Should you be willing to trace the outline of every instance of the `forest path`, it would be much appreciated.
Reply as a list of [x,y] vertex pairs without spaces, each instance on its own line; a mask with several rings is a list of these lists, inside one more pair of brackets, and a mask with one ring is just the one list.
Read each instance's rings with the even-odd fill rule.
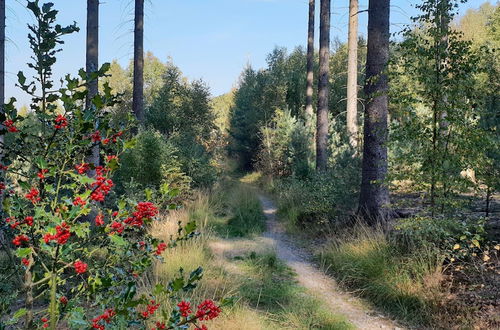
[[267,229],[263,236],[272,242],[277,253],[278,258],[285,262],[289,267],[295,271],[299,284],[307,289],[314,295],[328,306],[332,312],[343,315],[355,326],[360,329],[400,329],[403,328],[389,319],[364,306],[361,300],[347,293],[341,291],[333,278],[329,277],[311,263],[311,255],[304,250],[296,246],[291,239],[286,233],[281,223],[277,221],[276,216],[277,208],[272,200],[262,195],[258,195],[265,215],[267,219]]

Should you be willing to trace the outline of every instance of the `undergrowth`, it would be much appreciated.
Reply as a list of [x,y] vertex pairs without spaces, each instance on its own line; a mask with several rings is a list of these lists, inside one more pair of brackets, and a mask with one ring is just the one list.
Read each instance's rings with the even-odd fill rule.
[[238,237],[245,236],[253,236],[263,231],[265,222],[255,191],[247,186],[234,182],[223,182],[210,191],[199,191],[183,209],[172,212],[151,228],[151,233],[157,237],[166,238],[175,233],[179,220],[182,224],[196,220],[200,234],[197,238],[182,243],[175,249],[171,249],[165,255],[165,262],[155,264],[152,271],[142,278],[141,292],[153,291],[157,283],[166,284],[178,274],[177,269],[182,268],[187,273],[199,266],[203,267],[205,275],[196,288],[181,298],[198,304],[200,297],[215,299],[231,297],[235,300],[234,306],[226,308],[220,317],[207,323],[208,328],[225,330],[242,329],[248,330],[283,329],[351,329],[350,325],[343,317],[330,313],[315,299],[310,297],[295,281],[295,274],[277,258],[271,248],[267,248],[244,251],[233,258],[218,258],[212,253],[211,244],[229,236],[237,238],[223,242],[252,241]]
[[431,250],[421,250],[412,254],[405,255],[399,254],[387,239],[383,231],[359,225],[353,229],[345,232],[335,238],[330,238],[317,257],[326,270],[340,281],[345,287],[356,290],[359,294],[390,315],[413,325],[428,326],[431,321],[433,309],[438,295],[440,295],[441,267],[442,259]]

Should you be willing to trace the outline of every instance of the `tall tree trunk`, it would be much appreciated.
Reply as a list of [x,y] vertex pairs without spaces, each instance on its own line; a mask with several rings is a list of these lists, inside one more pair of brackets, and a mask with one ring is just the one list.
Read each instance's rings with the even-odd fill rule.
[[[99,0],[87,0],[87,28],[86,51],[86,69],[87,73],[97,72],[99,68],[98,54],[99,42]],[[86,99],[86,107],[88,108],[92,107],[92,100],[98,93],[98,80],[96,79],[88,83],[88,93]],[[97,167],[99,164],[99,146],[97,145],[92,148],[92,154],[87,160],[92,163]],[[94,171],[88,175],[94,176]]]
[[[5,0],[0,0],[0,117],[3,117],[4,112],[5,94],[5,42],[6,38],[5,29],[6,24],[5,23],[6,19],[5,12]],[[3,228],[0,228],[0,246],[4,248],[10,258],[12,259],[12,256],[3,232]],[[3,164],[4,149],[3,145],[4,141],[4,134],[0,132],[0,164]],[[0,215],[3,216],[3,193],[0,193]],[[4,182],[4,175],[3,170],[0,174],[0,182]]]
[[[3,117],[4,112],[5,94],[5,47],[6,35],[5,31],[6,23],[6,7],[5,0],[0,0],[0,117]],[[4,137],[3,133],[0,133],[0,163],[3,159],[4,150],[3,149]],[[2,176],[2,182],[3,180],[3,174]],[[1,201],[1,195],[0,197],[0,203]]]
[[319,171],[325,171],[327,167],[328,149],[328,134],[329,90],[329,58],[330,36],[330,10],[331,0],[320,0],[320,43],[319,66],[318,93],[317,121],[316,134],[316,169]]
[[358,131],[357,108],[357,98],[358,94],[357,91],[358,61],[358,0],[350,0],[349,13],[348,42],[348,60],[347,83],[347,131],[351,147],[357,152],[358,142]]
[[313,127],[312,121],[314,113],[313,108],[313,88],[314,72],[313,74],[314,66],[314,40],[315,18],[315,0],[309,0],[309,10],[308,31],[307,54],[307,63],[306,68],[307,72],[306,93],[306,108],[305,106],[306,121],[309,127]]
[[359,211],[370,224],[386,220],[388,214],[389,192],[385,181],[387,173],[387,141],[388,129],[387,125],[388,107],[388,80],[386,70],[389,57],[389,30],[390,0],[369,0],[368,19],[368,38],[366,72],[365,91],[368,101],[364,115],[364,139],[362,169],[362,178],[359,205]]
[[142,123],[144,119],[144,79],[143,75],[144,65],[144,51],[143,47],[144,27],[144,0],[135,0],[134,38],[134,65],[133,88],[133,110],[138,121]]

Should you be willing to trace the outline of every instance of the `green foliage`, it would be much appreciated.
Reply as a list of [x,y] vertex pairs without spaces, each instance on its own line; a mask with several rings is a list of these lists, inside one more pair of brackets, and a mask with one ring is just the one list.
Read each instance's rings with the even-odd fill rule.
[[138,185],[134,190],[143,190],[147,188],[159,189],[162,185],[166,184],[172,189],[178,189],[182,195],[189,191],[191,178],[181,171],[181,165],[178,159],[178,150],[158,132],[149,129],[140,132],[135,138],[135,142],[133,146],[124,153],[120,160],[121,166],[116,172],[115,177],[117,184],[117,191],[120,195],[127,191],[130,192],[131,185]]
[[203,141],[207,141],[214,128],[214,119],[210,104],[210,95],[208,87],[201,81],[188,82],[182,75],[181,71],[169,62],[165,67],[165,71],[162,77],[162,85],[148,108],[146,118],[146,124],[168,136],[176,132],[183,135],[192,135]]
[[404,253],[409,253],[413,251],[419,251],[429,248],[434,248],[441,255],[451,261],[462,261],[467,260],[474,256],[481,255],[486,256],[486,261],[488,258],[489,250],[493,250],[495,243],[487,240],[484,226],[485,222],[484,219],[466,219],[459,221],[456,219],[434,219],[426,217],[418,217],[414,218],[410,218],[399,221],[391,235],[390,239],[394,241],[394,245]]
[[229,92],[225,94],[215,97],[211,101],[211,106],[215,118],[214,123],[218,130],[221,134],[224,140],[228,140],[227,139],[230,127],[231,109],[235,108],[234,107],[235,91],[234,89]]
[[285,48],[276,48],[267,58],[268,69],[256,71],[249,66],[245,69],[240,78],[239,86],[235,93],[234,107],[231,112],[230,129],[230,139],[229,154],[238,158],[241,169],[250,169],[254,167],[258,151],[261,145],[260,130],[274,115],[276,109],[286,109],[297,118],[302,118],[304,114],[302,109],[305,102],[305,86],[306,78],[305,66],[306,60],[304,51],[299,47],[288,55]]
[[[172,235],[168,243],[149,234],[146,229],[157,219],[159,210],[153,203],[124,198],[111,205],[103,204],[114,186],[111,175],[119,166],[119,157],[134,144],[128,138],[130,123],[126,121],[115,127],[108,110],[118,102],[108,84],[104,83],[102,93],[94,96],[89,107],[84,104],[89,83],[105,76],[110,64],[106,63],[96,72],[88,73],[81,69],[77,78],[67,75],[61,82],[61,87],[54,89],[51,74],[61,36],[77,31],[75,24],[64,28],[55,24],[57,13],[51,2],[40,6],[38,1],[28,1],[27,7],[35,17],[35,23],[29,26],[29,39],[34,55],[29,67],[37,71],[30,82],[21,71],[18,75],[18,86],[32,97],[32,115],[25,117],[19,116],[12,100],[4,106],[5,112],[1,129],[7,137],[3,150],[1,169],[3,173],[1,185],[4,215],[1,225],[2,245],[4,231],[8,233],[12,243],[4,247],[7,252],[13,251],[12,275],[23,273],[22,283],[24,304],[14,303],[14,312],[2,318],[10,328],[36,329],[41,328],[59,329],[68,325],[74,328],[104,328],[103,323],[123,328],[144,324],[144,320],[159,310],[155,318],[171,328],[198,326],[201,315],[181,317],[177,309],[168,310],[155,303],[156,296],[137,294],[137,282],[140,275],[147,271],[154,261],[161,262],[163,251],[196,236],[196,223],[179,224],[176,236]],[[185,279],[182,272],[176,280],[180,285],[168,285],[156,293],[173,299],[179,291],[190,291],[201,278],[202,271],[199,267]],[[87,164],[86,159],[98,145],[103,165]],[[175,191],[163,189],[164,198],[175,196]]]
[[193,186],[209,186],[214,183],[217,173],[212,160],[214,150],[211,148],[212,140],[217,137],[214,121],[215,117],[212,111],[209,89],[202,81],[187,82],[178,68],[170,63],[165,66],[165,71],[162,77],[162,85],[146,112],[146,125],[153,128],[163,134],[170,143],[175,146],[182,171],[192,178]]
[[310,146],[312,139],[312,134],[307,128],[303,121],[291,115],[289,111],[276,110],[275,114],[271,120],[266,126],[262,127],[260,132],[262,143],[261,149],[257,155],[258,167],[265,175],[269,175],[275,177],[284,177],[292,175],[300,177],[306,177],[311,173],[312,169],[311,163],[312,159],[312,154]]
[[392,148],[393,178],[402,179],[410,179],[416,187],[429,191],[430,201],[433,213],[437,210],[451,212],[454,194],[461,192],[472,186],[471,182],[460,175],[461,171],[468,168],[476,168],[479,160],[483,158],[483,148],[487,140],[483,139],[484,132],[480,124],[480,114],[474,105],[478,100],[476,90],[472,88],[478,67],[478,57],[471,47],[471,43],[464,40],[459,32],[451,29],[450,25],[455,13],[457,1],[428,0],[417,6],[423,13],[413,19],[419,25],[415,28],[407,27],[402,33],[404,40],[398,45],[394,58],[393,69],[392,98],[394,106],[392,120]]
[[309,177],[300,179],[292,178],[287,178],[275,181],[274,186],[272,190],[278,199],[279,214],[290,223],[292,230],[307,228],[314,231],[323,229],[326,224],[338,221],[355,211],[356,205],[352,201],[356,199],[358,191],[358,186],[353,185],[348,175],[352,175],[356,178],[360,175],[356,172],[349,173],[348,169],[344,172],[338,172],[328,171],[324,173],[317,173]]

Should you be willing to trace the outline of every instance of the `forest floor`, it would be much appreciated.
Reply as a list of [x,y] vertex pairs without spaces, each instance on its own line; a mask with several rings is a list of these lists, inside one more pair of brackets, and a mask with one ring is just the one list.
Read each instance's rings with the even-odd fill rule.
[[399,329],[403,327],[374,310],[363,301],[340,289],[334,279],[323,273],[312,261],[312,254],[294,243],[292,238],[286,234],[285,230],[276,217],[277,208],[272,200],[259,193],[259,198],[267,223],[267,229],[262,235],[244,239],[221,239],[211,242],[210,247],[216,259],[223,262],[227,270],[233,273],[239,271],[235,265],[230,261],[240,258],[250,251],[261,253],[266,250],[272,250],[280,260],[286,264],[295,274],[295,279],[301,287],[305,289],[307,294],[317,300],[328,310],[333,314],[342,316],[355,327],[361,329]]

